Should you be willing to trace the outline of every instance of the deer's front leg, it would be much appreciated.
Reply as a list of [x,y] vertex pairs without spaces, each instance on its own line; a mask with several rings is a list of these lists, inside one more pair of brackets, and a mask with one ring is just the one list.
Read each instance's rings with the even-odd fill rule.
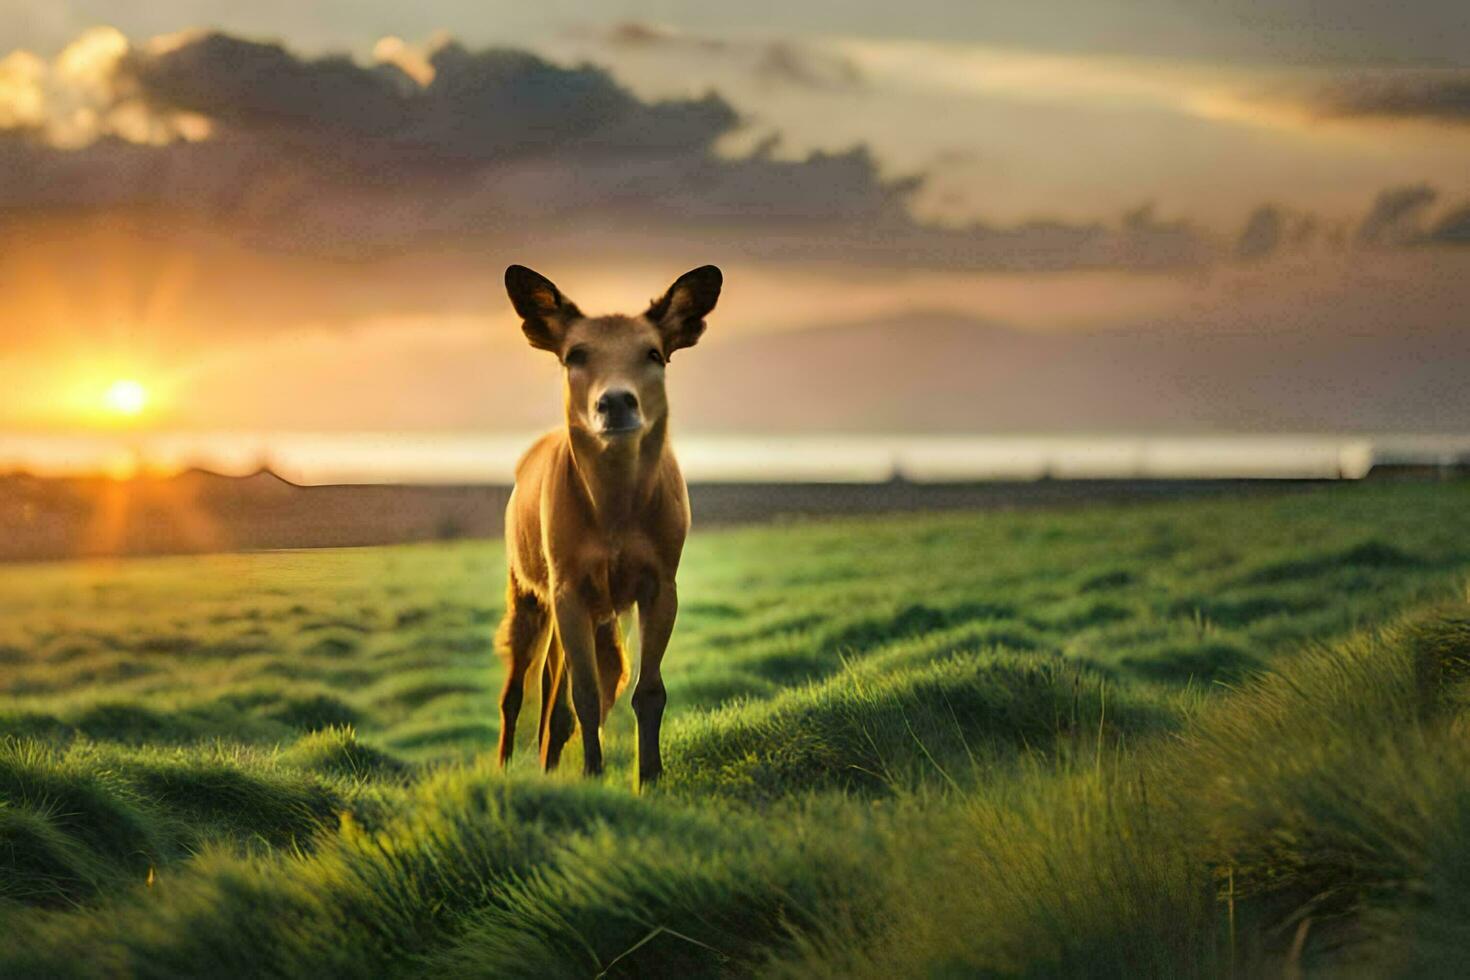
[[584,750],[584,775],[595,776],[602,772],[603,764],[600,739],[601,703],[596,655],[594,625],[590,611],[580,597],[570,591],[560,591],[556,597],[555,604],[556,629],[563,646],[566,668],[570,673],[573,708],[581,731]]
[[631,701],[637,719],[638,737],[638,769],[640,786],[657,781],[662,771],[659,741],[661,721],[667,698],[661,675],[661,663],[671,635],[678,608],[677,591],[672,578],[657,583],[650,593],[639,601],[639,624],[641,662],[638,680]]

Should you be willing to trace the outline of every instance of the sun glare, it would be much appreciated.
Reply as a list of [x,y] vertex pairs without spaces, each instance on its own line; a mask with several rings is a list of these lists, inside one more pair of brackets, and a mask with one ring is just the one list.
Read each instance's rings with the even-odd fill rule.
[[140,382],[130,379],[120,379],[113,382],[107,389],[104,396],[104,403],[109,412],[118,415],[130,417],[139,415],[148,404],[148,392]]

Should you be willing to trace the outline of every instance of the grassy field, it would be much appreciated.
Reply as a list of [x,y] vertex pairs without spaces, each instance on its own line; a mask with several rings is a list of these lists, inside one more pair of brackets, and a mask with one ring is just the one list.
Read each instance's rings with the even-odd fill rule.
[[680,577],[682,610],[667,662],[666,781],[642,797],[632,791],[633,718],[624,703],[607,723],[608,774],[584,783],[574,738],[561,774],[542,776],[524,749],[507,776],[493,770],[500,665],[489,647],[503,595],[501,547],[480,543],[23,566],[0,570],[0,975],[566,976],[761,975],[1223,976],[1273,974],[1458,975],[1470,953],[1470,483],[1350,485],[1277,496],[1067,510],[796,523],[695,534]]

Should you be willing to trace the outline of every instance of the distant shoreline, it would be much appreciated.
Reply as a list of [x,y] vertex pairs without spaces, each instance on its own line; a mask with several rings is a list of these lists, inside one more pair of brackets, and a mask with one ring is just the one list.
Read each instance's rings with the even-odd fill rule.
[[[973,483],[1054,479],[1254,479],[1359,478],[1378,465],[1460,466],[1470,459],[1470,434],[1166,434],[1162,433],[1034,434],[788,434],[700,435],[676,433],[675,449],[688,480],[704,483],[882,483],[897,477],[916,483]],[[90,474],[171,476],[194,468],[238,476],[267,468],[300,485],[376,484],[454,486],[511,484],[516,462],[535,434],[417,433],[191,433],[120,430],[94,433],[30,434],[0,433],[0,474],[20,471],[51,478],[83,478]]]
[[[21,476],[0,477],[0,561],[13,562],[303,548],[346,547],[500,536],[509,485],[361,485],[297,486],[265,470],[239,478],[194,470],[170,478],[121,481],[104,478],[49,479]],[[808,483],[693,482],[690,489],[696,529],[791,519],[935,511],[1027,509],[1133,503],[1190,497],[1287,492],[1334,482],[1322,480],[1041,480],[1037,481]],[[1422,477],[1433,474],[1415,470],[1406,475]]]

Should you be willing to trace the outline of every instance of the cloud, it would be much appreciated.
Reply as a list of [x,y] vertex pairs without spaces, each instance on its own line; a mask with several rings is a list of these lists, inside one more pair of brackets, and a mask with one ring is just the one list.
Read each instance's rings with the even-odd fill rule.
[[1430,241],[1442,243],[1470,246],[1470,204],[1465,204],[1449,212],[1441,218],[1427,236]]
[[724,255],[783,261],[852,261],[892,267],[1051,269],[1086,267],[1175,267],[1207,261],[1212,245],[1192,227],[1139,212],[1120,224],[1037,222],[1002,228],[980,223],[962,229],[934,227],[914,219],[909,206],[923,179],[887,177],[866,147],[781,160],[771,139],[742,156],[725,156],[716,145],[743,125],[738,113],[719,95],[663,100],[641,100],[595,66],[563,67],[521,50],[471,50],[445,40],[420,53],[389,43],[382,51],[391,60],[366,66],[342,57],[303,59],[279,45],[197,32],[114,51],[95,98],[98,119],[126,107],[161,133],[170,120],[198,119],[202,138],[140,142],[129,132],[98,125],[83,146],[36,137],[35,127],[12,125],[0,139],[0,203],[15,214],[83,208],[143,210],[160,224],[188,220],[260,248],[349,259],[458,242],[479,247],[533,238],[549,248],[664,253],[716,245]]
[[183,109],[204,115],[223,127],[239,131],[294,130],[322,137],[387,137],[401,130],[409,119],[409,94],[395,76],[399,69],[366,70],[343,56],[307,61],[296,58],[278,45],[253,42],[208,32],[174,43],[130,53],[121,63],[120,88],[134,87],[145,102],[157,110]]
[[605,156],[650,152],[703,154],[738,122],[735,112],[719,97],[644,103],[617,85],[605,71],[593,67],[561,68],[525,52],[498,48],[474,53],[453,42],[442,43],[426,59],[423,85],[392,60],[367,68],[341,56],[304,61],[277,45],[210,33],[158,52],[138,51],[124,62],[125,79],[152,108],[196,112],[231,130],[256,137],[285,136],[315,140],[357,140],[345,150],[459,169],[518,156],[568,151]]
[[765,44],[754,69],[758,78],[769,83],[790,85],[812,89],[862,91],[865,87],[865,75],[853,60],[840,55],[818,51],[792,42],[779,41]]
[[1431,213],[1442,194],[1428,183],[1389,187],[1379,192],[1361,218],[1354,223],[1326,219],[1318,215],[1276,203],[1264,203],[1252,211],[1234,244],[1233,253],[1236,259],[1248,262],[1259,261],[1293,252],[1302,252],[1314,246],[1339,251],[1351,246],[1360,249],[1408,248],[1433,245],[1446,246],[1470,245],[1470,203],[1435,216]]
[[1092,54],[968,42],[850,36],[830,39],[807,47],[846,64],[868,89],[907,90],[933,95],[1037,105],[1088,106],[1105,111],[1127,106],[1223,124],[1276,130],[1309,128],[1326,120],[1354,122],[1412,119],[1454,126],[1470,124],[1470,68],[1349,69],[1344,67],[1240,65],[1188,59]]
[[605,29],[588,31],[584,30],[578,33],[590,33],[611,45],[629,48],[653,48],[665,46],[692,46],[707,51],[722,51],[730,47],[729,42],[687,34],[674,26],[645,21],[625,20],[616,23]]
[[1244,261],[1264,260],[1290,250],[1301,250],[1325,238],[1331,243],[1334,233],[1319,216],[1275,203],[1264,203],[1252,211],[1235,242],[1234,257]]
[[759,82],[769,87],[787,86],[811,90],[861,92],[868,86],[865,74],[853,58],[823,43],[787,38],[760,40],[720,38],[686,32],[670,26],[645,21],[623,21],[604,29],[583,30],[579,33],[612,48],[634,53],[666,53],[704,58],[721,58],[739,65]]
[[1355,237],[1357,244],[1368,247],[1470,246],[1470,202],[1463,202],[1435,216],[1430,211],[1442,196],[1437,189],[1426,184],[1418,184],[1387,189],[1380,193],[1357,229]]
[[1380,193],[1355,232],[1358,244],[1373,246],[1410,244],[1421,239],[1423,235],[1421,223],[1425,214],[1438,197],[1438,192],[1427,185],[1415,185],[1388,189]]
[[179,138],[198,139],[208,135],[208,123],[198,116],[172,108],[151,113],[118,84],[119,68],[129,52],[129,42],[121,33],[110,27],[96,27],[83,32],[50,61],[20,49],[0,59],[0,131],[23,132],[59,147],[81,147],[103,137],[114,136],[133,142],[166,143]]
[[[378,62],[300,57],[284,47],[212,33],[175,35],[136,46],[103,32],[53,62],[12,55],[0,77],[0,228],[23,247],[0,256],[0,317],[13,335],[96,318],[92,308],[65,310],[51,297],[96,294],[99,310],[110,286],[84,282],[89,269],[136,270],[143,293],[154,288],[156,271],[188,255],[191,278],[172,292],[170,317],[224,331],[303,322],[334,323],[373,314],[462,313],[494,303],[496,273],[510,260],[611,269],[708,261],[853,270],[998,272],[1202,269],[1230,255],[1265,258],[1311,234],[1312,218],[1289,209],[1257,212],[1235,243],[1149,205],[1101,219],[933,224],[916,216],[914,203],[927,178],[889,175],[866,146],[790,158],[773,137],[736,156],[721,148],[747,122],[718,94],[660,100],[636,96],[597,66],[562,66],[517,49],[470,50],[444,38],[419,47],[391,39],[377,47]],[[1464,244],[1464,214],[1431,221],[1432,190],[1412,187],[1384,193],[1357,231],[1361,245]],[[30,312],[41,304],[58,312],[39,319]]]
[[1393,71],[1355,74],[1335,81],[1308,96],[1308,103],[1317,115],[1329,118],[1373,118],[1418,120],[1470,127],[1470,69],[1406,69]]
[[1250,216],[1236,243],[1235,253],[1238,258],[1250,260],[1269,256],[1277,250],[1285,236],[1285,217],[1281,209],[1275,205],[1265,204],[1256,209]]

